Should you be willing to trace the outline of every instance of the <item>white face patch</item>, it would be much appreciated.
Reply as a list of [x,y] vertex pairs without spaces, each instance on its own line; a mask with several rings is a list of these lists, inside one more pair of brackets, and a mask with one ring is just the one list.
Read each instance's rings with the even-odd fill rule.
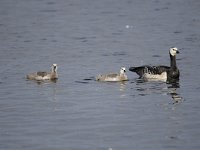
[[120,70],[120,73],[123,74],[126,72],[126,68],[124,67],[123,66]]
[[176,47],[172,47],[174,48],[170,48],[170,54],[173,56],[175,56],[178,50]]
[[52,71],[57,71],[57,64],[53,64],[52,67]]

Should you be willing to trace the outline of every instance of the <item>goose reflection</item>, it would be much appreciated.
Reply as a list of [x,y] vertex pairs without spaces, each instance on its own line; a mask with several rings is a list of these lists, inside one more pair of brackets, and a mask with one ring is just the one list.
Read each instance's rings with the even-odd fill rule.
[[[180,87],[180,86],[179,82],[175,82],[166,84],[165,82],[156,82],[150,81],[152,82],[147,82],[143,80],[139,79],[137,79],[136,82],[136,90],[139,92],[138,95],[143,96],[144,96],[148,95],[153,94],[170,95],[173,101],[172,105],[173,104],[177,104],[181,102],[182,102],[183,98],[182,97],[177,91]],[[132,83],[134,83],[133,81]]]
[[171,84],[168,88],[169,90],[169,94],[171,95],[173,102],[172,104],[180,104],[178,103],[182,102],[183,99],[181,95],[177,93],[177,89],[181,87],[180,86],[178,82],[176,83]]

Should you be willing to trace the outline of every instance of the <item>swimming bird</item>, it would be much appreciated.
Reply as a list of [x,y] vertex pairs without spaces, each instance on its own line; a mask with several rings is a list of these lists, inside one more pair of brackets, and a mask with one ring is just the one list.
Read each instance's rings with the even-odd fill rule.
[[51,72],[47,72],[41,71],[33,73],[27,75],[27,79],[32,80],[42,81],[45,80],[56,80],[58,78],[57,69],[57,64],[53,64],[51,68]]
[[174,47],[172,49],[171,47],[169,51],[170,59],[170,66],[162,66],[164,65],[158,66],[151,66],[147,65],[136,67],[130,67],[129,70],[138,74],[140,78],[142,78],[146,80],[159,80],[167,82],[171,82],[178,81],[179,79],[180,73],[178,68],[176,64],[176,54],[178,54],[179,53],[178,48]]
[[127,75],[125,74],[126,70],[126,68],[125,67],[121,67],[120,72],[119,73],[115,73],[105,74],[101,75],[101,74],[96,77],[96,80],[99,81],[105,81],[112,82],[123,81],[127,81],[128,79]]

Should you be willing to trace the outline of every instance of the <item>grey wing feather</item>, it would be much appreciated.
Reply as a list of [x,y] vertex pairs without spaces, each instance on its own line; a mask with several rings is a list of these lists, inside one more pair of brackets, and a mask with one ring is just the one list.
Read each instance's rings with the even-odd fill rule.
[[112,74],[108,74],[105,76],[110,77],[112,77],[110,78],[118,76],[118,74],[114,73]]
[[37,72],[37,75],[40,76],[44,77],[45,76],[49,73],[46,72]]

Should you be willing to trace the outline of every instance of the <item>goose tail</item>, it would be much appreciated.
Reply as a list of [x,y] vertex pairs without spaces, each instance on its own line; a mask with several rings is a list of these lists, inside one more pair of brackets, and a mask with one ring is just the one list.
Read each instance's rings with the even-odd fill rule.
[[129,71],[134,72],[136,72],[137,68],[138,67],[131,67],[130,66]]
[[131,67],[130,66],[129,71],[134,72],[136,72],[141,78],[145,72],[143,71],[145,71],[145,67],[143,66],[139,67]]

